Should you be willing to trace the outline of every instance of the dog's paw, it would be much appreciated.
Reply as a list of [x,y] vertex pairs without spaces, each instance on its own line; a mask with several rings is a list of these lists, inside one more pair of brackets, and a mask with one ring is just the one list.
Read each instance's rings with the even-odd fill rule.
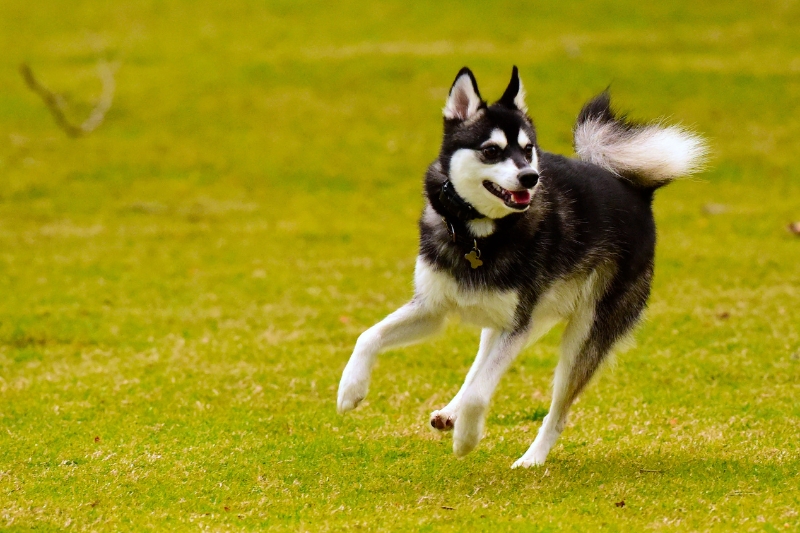
[[453,452],[458,457],[463,457],[475,449],[478,445],[483,435],[483,424],[473,424],[469,426],[461,422],[463,419],[458,419],[455,425],[453,440]]
[[356,408],[366,396],[368,391],[368,382],[358,382],[344,385],[340,385],[337,401],[337,410],[339,414],[343,414]]
[[485,421],[485,406],[477,406],[462,406],[454,425],[453,446],[453,452],[458,457],[462,457],[474,450],[478,445],[483,436]]
[[453,430],[455,424],[456,418],[455,412],[447,409],[448,408],[443,408],[443,409],[432,412],[430,418],[430,426],[434,429],[440,431],[449,431]]
[[527,459],[527,454],[513,463],[511,467],[512,469],[523,468],[527,469],[528,468],[541,466],[545,463],[546,457],[542,458],[537,458]]
[[523,456],[513,463],[511,469],[524,468],[528,468],[542,466],[545,462],[549,453],[549,448],[538,446],[534,443]]
[[366,397],[369,387],[369,378],[352,371],[347,367],[343,374],[339,385],[337,401],[337,410],[339,414],[343,414],[353,409]]

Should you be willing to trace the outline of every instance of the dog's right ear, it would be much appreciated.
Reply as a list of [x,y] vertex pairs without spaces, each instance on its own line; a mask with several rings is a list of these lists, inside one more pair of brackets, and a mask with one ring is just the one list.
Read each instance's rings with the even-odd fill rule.
[[463,121],[471,117],[476,113],[483,103],[480,96],[476,80],[473,74],[469,68],[463,67],[459,72],[452,86],[445,106],[443,112],[445,119]]

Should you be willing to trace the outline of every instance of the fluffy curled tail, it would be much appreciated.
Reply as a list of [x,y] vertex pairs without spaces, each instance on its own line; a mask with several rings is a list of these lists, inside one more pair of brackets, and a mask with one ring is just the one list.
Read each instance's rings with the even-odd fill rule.
[[703,138],[678,126],[668,126],[658,123],[640,125],[632,123],[611,111],[609,92],[604,92],[586,104],[579,115],[574,131],[574,148],[580,159],[602,167],[644,188],[654,189],[667,184],[676,178],[688,175],[701,170],[708,151],[707,143]]

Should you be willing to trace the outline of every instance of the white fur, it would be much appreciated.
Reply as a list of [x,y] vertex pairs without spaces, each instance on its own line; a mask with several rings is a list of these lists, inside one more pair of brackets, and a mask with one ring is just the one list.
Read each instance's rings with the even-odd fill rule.
[[457,311],[465,321],[487,327],[511,329],[519,296],[513,291],[466,290],[461,288],[452,276],[437,270],[419,256],[415,271],[415,298],[411,301],[360,335],[353,352],[340,380],[337,403],[337,410],[342,413],[352,410],[362,401],[368,391],[371,372],[378,354],[386,349],[415,342],[439,330],[447,314]]
[[529,138],[526,133],[523,129],[519,129],[518,139],[518,143],[520,147],[524,149],[527,145],[531,144]]
[[524,455],[513,464],[512,468],[537,466],[544,464],[549,452],[563,430],[570,405],[567,398],[570,384],[570,375],[574,362],[590,332],[594,319],[596,304],[606,287],[607,272],[596,270],[584,279],[575,278],[563,284],[558,290],[565,296],[569,295],[565,300],[566,305],[560,309],[561,316],[571,316],[562,338],[560,359],[555,372],[551,404],[548,414],[543,421],[536,438]]
[[345,368],[339,384],[337,407],[339,414],[354,409],[363,399],[368,391],[371,372],[378,354],[385,349],[415,342],[438,331],[443,323],[444,314],[421,305],[417,301],[412,301],[399,309],[360,335],[350,359]]
[[[573,313],[580,298],[585,293],[590,282],[586,279],[576,278],[556,281],[540,298],[532,314],[531,325],[527,340],[528,344],[534,343],[546,334],[559,322]],[[481,380],[482,369],[502,330],[486,328],[482,331],[478,353],[465,379],[464,383],[454,398],[443,408],[432,413],[430,419],[441,418],[442,422],[450,420],[450,426],[445,429],[451,429],[458,417],[458,412],[460,401],[466,390],[477,380]],[[478,388],[484,391],[488,385],[484,383],[478,383]]]
[[504,149],[508,146],[508,141],[505,134],[502,130],[498,129],[493,129],[488,140],[481,145],[483,147],[493,144],[497,145],[499,148]]
[[569,404],[565,399],[568,391],[571,367],[591,328],[596,302],[605,289],[606,273],[596,269],[587,277],[575,277],[557,281],[543,294],[533,312],[528,327],[520,331],[513,326],[520,297],[515,291],[465,289],[451,275],[436,268],[420,256],[417,260],[415,271],[415,295],[414,299],[362,334],[340,380],[337,406],[340,413],[354,409],[367,394],[371,372],[378,353],[384,349],[416,341],[439,330],[446,316],[451,313],[458,313],[467,321],[483,327],[478,354],[459,392],[447,406],[431,414],[431,420],[454,430],[453,451],[459,457],[473,450],[482,438],[490,401],[503,374],[527,343],[536,341],[563,318],[571,317],[562,341],[562,355],[556,371],[552,404],[536,438],[526,454],[513,464],[513,468],[541,465],[563,429]]
[[519,170],[510,159],[494,164],[486,164],[480,160],[477,153],[472,149],[458,149],[451,157],[450,168],[450,179],[457,193],[474,207],[478,211],[487,217],[494,219],[502,218],[512,213],[524,211],[510,208],[500,199],[487,190],[483,185],[484,179],[493,182],[505,189],[513,190],[521,188],[517,177]]
[[418,257],[415,270],[415,298],[425,308],[436,314],[457,313],[467,322],[483,327],[492,327],[500,329],[510,329],[513,324],[514,317],[518,302],[518,294],[514,291],[463,289],[451,275],[435,268],[422,258]]
[[492,219],[486,218],[481,218],[468,221],[467,224],[470,232],[476,237],[480,238],[485,237],[493,233],[496,228],[495,223]]
[[[580,329],[580,342],[585,338],[584,331],[587,335],[593,319],[595,295],[600,292],[597,272],[585,278],[579,277],[558,281],[547,291],[534,310],[528,329],[522,332],[500,331],[490,331],[483,334],[478,356],[469,373],[461,390],[444,410],[454,427],[453,450],[457,456],[463,456],[477,446],[482,437],[490,401],[501,378],[515,358],[527,343],[536,341],[549,331],[562,318],[572,316],[568,329]],[[563,421],[554,433],[548,425],[541,434],[547,437],[546,442],[540,439],[537,447],[531,446],[541,459],[540,465],[563,428]],[[571,334],[564,337],[564,352],[573,357],[580,350],[580,343],[573,340],[579,337]],[[562,406],[558,395],[567,389],[557,370],[554,388],[554,405],[559,401],[557,409]],[[556,409],[555,420],[561,421],[565,418]],[[518,461],[515,466],[529,466]],[[433,413],[440,416],[444,413]]]
[[678,177],[688,175],[701,169],[708,150],[707,142],[697,135],[677,126],[665,126],[654,124],[628,129],[622,128],[617,122],[604,122],[590,119],[577,126],[574,135],[576,152],[582,160],[595,164],[617,174],[629,173],[634,174],[647,186],[657,186],[668,182]]
[[[555,324],[566,318],[571,318],[562,340],[562,356],[556,371],[552,406],[535,440],[524,456],[514,463],[513,468],[526,467],[543,464],[548,454],[564,427],[568,406],[564,400],[569,384],[569,371],[589,332],[594,318],[595,303],[605,288],[606,272],[594,271],[589,276],[568,278],[555,282],[542,296],[532,314],[529,328],[520,336],[509,331],[491,327],[483,329],[478,353],[460,390],[447,406],[431,413],[431,423],[447,429],[455,428],[453,449],[456,456],[463,456],[477,446],[482,437],[490,400],[503,374],[525,345],[536,341],[547,333]],[[417,271],[424,278],[432,281],[431,286],[444,293],[450,292],[449,281],[439,273],[432,273],[430,267],[423,260],[418,260]]]
[[453,446],[454,454],[460,457],[472,451],[479,443],[483,436],[485,421],[490,401],[500,380],[510,365],[524,346],[528,339],[528,331],[514,332],[506,330],[497,333],[493,343],[488,348],[479,369],[475,371],[473,381],[465,385],[455,410],[456,416],[454,425]]
[[[472,235],[477,238],[481,238],[491,235],[496,229],[496,225],[493,219],[487,218],[481,218],[467,221],[467,225]],[[443,224],[442,217],[428,204],[423,212],[423,219],[426,224],[430,226],[434,226],[438,224]]]
[[[527,145],[531,144],[531,142],[525,131],[520,128],[518,136],[518,143],[520,147],[524,149]],[[530,166],[539,173],[538,156],[536,151],[534,148],[532,155]]]
[[480,105],[481,101],[472,84],[472,82],[468,74],[462,74],[455,82],[450,92],[443,111],[444,117],[450,119],[466,120],[473,116],[477,111]]
[[523,85],[521,78],[519,81],[519,90],[517,94],[514,99],[514,103],[518,109],[524,113],[528,112],[527,105],[525,100],[526,98],[526,92]]
[[437,426],[432,422],[437,418],[441,420],[440,424],[443,425],[445,430],[452,429],[458,416],[458,409],[461,398],[467,388],[475,379],[487,357],[493,349],[500,334],[500,330],[489,328],[484,328],[481,332],[481,336],[477,355],[469,370],[464,382],[461,388],[452,400],[444,408],[435,411],[431,413],[431,427],[435,428]]

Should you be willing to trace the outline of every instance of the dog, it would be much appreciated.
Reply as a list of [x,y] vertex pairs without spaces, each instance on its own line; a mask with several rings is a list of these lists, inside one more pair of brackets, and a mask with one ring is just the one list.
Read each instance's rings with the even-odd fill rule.
[[543,336],[558,322],[566,321],[554,378],[551,404],[533,443],[511,468],[542,465],[565,426],[570,407],[608,356],[630,337],[646,306],[653,276],[656,231],[651,204],[656,190],[677,178],[700,170],[708,149],[704,139],[678,126],[634,123],[612,111],[608,90],[586,103],[574,128],[575,159],[543,151],[538,145],[534,123],[528,115],[524,90],[516,66],[501,98],[490,106],[482,99],[474,75],[466,66],[458,73],[445,103],[443,140],[438,158],[428,168],[424,183],[426,204],[419,222],[420,244],[414,272],[415,292],[412,300],[360,335],[339,383],[337,409],[342,414],[355,408],[367,395],[371,372],[380,351],[416,342],[439,331],[448,315],[458,313],[465,321],[482,327],[477,355],[460,390],[447,405],[431,414],[430,425],[438,431],[453,430],[453,452],[460,457],[475,449],[482,438],[490,400],[501,378],[522,349]]

